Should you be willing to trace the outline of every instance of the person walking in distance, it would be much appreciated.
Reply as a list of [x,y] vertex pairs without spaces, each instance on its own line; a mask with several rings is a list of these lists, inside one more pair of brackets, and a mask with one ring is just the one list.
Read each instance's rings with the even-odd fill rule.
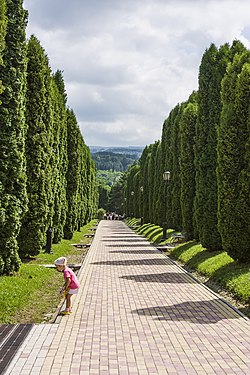
[[67,267],[67,261],[66,257],[61,257],[57,259],[56,259],[54,263],[58,272],[63,272],[65,282],[63,286],[59,292],[64,293],[66,300],[66,309],[60,313],[63,315],[69,315],[71,312],[71,298],[73,294],[77,295],[80,285],[77,278],[77,277],[71,268]]

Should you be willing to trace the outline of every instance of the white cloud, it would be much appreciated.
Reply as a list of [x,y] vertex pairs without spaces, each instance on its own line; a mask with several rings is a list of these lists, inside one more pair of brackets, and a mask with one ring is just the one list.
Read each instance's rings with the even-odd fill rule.
[[162,123],[172,108],[179,102],[186,100],[193,90],[197,89],[198,69],[204,51],[213,42],[218,46],[226,42],[230,43],[235,39],[239,39],[249,48],[250,24],[249,18],[250,4],[247,0],[106,0],[25,0],[24,5],[30,12],[27,32],[35,34],[48,54],[52,70],[59,69],[63,71],[68,97],[68,103],[75,112],[85,140],[88,145],[143,145],[152,143],[161,137]]

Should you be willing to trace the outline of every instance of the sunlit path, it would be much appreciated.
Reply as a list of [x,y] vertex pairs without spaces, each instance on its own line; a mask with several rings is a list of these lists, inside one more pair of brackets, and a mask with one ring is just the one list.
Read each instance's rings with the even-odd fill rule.
[[141,237],[137,235],[121,221],[100,221],[95,237],[79,274],[81,290],[73,302],[73,311],[71,315],[58,318],[55,324],[37,325],[33,327],[5,374],[11,375],[26,374],[59,375],[77,374],[81,375],[108,374],[112,375],[193,374],[250,374],[250,323],[206,288],[197,282]]

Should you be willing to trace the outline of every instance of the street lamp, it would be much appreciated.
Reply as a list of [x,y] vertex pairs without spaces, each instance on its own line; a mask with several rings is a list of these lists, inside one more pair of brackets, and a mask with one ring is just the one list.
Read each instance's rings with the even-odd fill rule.
[[45,252],[51,254],[53,254],[52,247],[52,234],[53,230],[52,227],[49,227],[46,233],[46,243]]
[[163,223],[163,227],[162,225],[163,230],[163,234],[162,239],[165,240],[167,239],[167,224],[166,220],[167,212],[167,186],[170,179],[170,173],[169,171],[165,171],[163,174],[163,179],[165,183],[164,195],[165,197],[165,207],[164,217],[165,221]]
[[170,172],[169,171],[165,171],[163,174],[163,180],[168,183],[170,179]]
[[[131,195],[132,197],[131,202],[132,200],[132,205],[131,205],[134,212],[134,203],[133,197],[134,195],[134,191],[131,191]],[[131,216],[132,218],[134,214],[133,213],[133,212],[131,212]],[[131,206],[130,209],[131,211]]]
[[143,193],[144,189],[143,186],[140,186],[141,196],[141,227],[143,224]]

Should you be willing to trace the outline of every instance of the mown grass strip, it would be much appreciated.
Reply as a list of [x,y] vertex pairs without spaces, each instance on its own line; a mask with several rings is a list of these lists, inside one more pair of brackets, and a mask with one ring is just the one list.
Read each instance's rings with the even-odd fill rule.
[[[206,276],[210,280],[229,292],[240,302],[246,304],[250,304],[250,263],[241,264],[235,261],[224,251],[210,252],[199,243],[196,241],[190,241],[178,245],[169,251],[168,255],[172,258],[179,261],[184,265],[187,265],[190,270],[196,271],[200,274]],[[157,243],[161,242],[161,235],[159,227],[151,223],[147,223],[137,229],[137,233],[147,238],[150,242]],[[165,243],[172,242],[173,238],[171,236],[176,232],[169,228],[167,232],[168,238],[161,244]],[[246,313],[250,316],[250,308],[246,308]]]
[[170,257],[179,260],[185,264],[190,268],[196,270],[201,274],[207,276],[211,280],[217,283],[232,293],[236,298],[245,303],[250,303],[250,264],[240,264],[235,261],[224,251],[210,252],[202,247],[202,245],[194,241],[191,241],[184,244],[180,244],[170,251]]
[[97,221],[92,221],[82,228],[80,232],[75,232],[72,240],[63,240],[58,244],[53,244],[52,247],[53,254],[41,253],[36,257],[29,259],[21,265],[19,272],[12,276],[0,276],[0,323],[39,323],[43,321],[49,320],[51,316],[56,310],[61,298],[59,290],[63,282],[62,274],[57,272],[54,268],[43,267],[42,265],[53,264],[55,259],[61,256],[66,256],[70,261],[71,257],[75,261],[80,262],[86,252],[86,249],[79,250],[75,249],[71,244],[80,242],[89,241],[84,236]]

